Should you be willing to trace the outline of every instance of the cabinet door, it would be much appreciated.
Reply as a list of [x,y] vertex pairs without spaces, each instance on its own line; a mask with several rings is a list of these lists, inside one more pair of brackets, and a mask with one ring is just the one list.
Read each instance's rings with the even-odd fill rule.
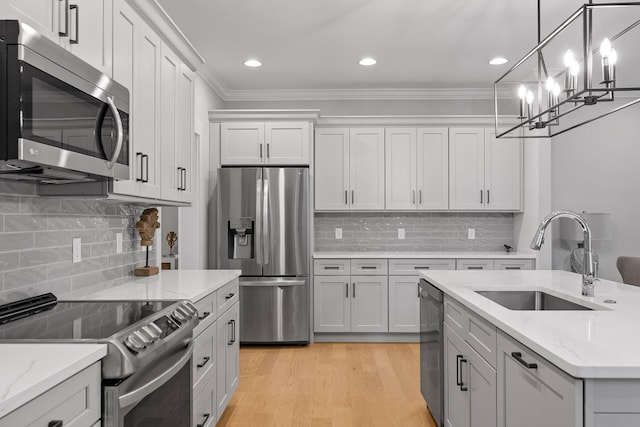
[[176,141],[176,151],[177,167],[183,169],[179,171],[178,181],[180,188],[180,200],[186,202],[192,202],[195,194],[194,189],[194,182],[195,176],[193,154],[195,150],[193,129],[194,125],[193,115],[194,105],[194,74],[186,65],[182,63],[178,77],[177,88],[177,106],[176,129],[177,136]]
[[315,210],[348,210],[350,198],[348,197],[349,185],[349,130],[344,128],[321,128],[315,130]]
[[467,344],[445,323],[444,328],[444,423],[445,427],[467,427],[471,426],[470,413],[469,377],[462,374],[468,373],[468,358],[464,358],[467,351]]
[[64,38],[67,47],[71,52],[107,75],[112,76],[112,28],[113,0],[71,0],[71,9],[69,13],[69,38]]
[[178,168],[176,156],[177,119],[177,84],[181,64],[179,59],[175,53],[164,43],[162,43],[161,56],[161,94],[160,98],[161,106],[161,119],[160,123],[161,129],[160,137],[161,153],[161,198],[167,200],[179,200],[180,196],[179,184],[182,173]]
[[228,393],[229,397],[234,393],[238,386],[239,382],[240,369],[239,358],[239,332],[240,328],[239,309],[239,303],[236,303],[233,307],[229,309],[229,318],[232,323],[232,335],[231,344],[226,346],[226,350],[227,354],[226,359],[226,372]]
[[[68,30],[70,23],[65,8],[65,2],[60,0],[4,0],[2,2],[4,19],[17,19],[27,24],[35,29],[40,34],[58,43],[64,43],[64,38],[68,38]],[[62,37],[59,33],[64,33],[67,28],[67,35]]]
[[349,160],[350,206],[351,210],[384,210],[384,196],[385,192],[384,173],[384,134],[383,129],[373,128],[350,128]]
[[309,165],[310,125],[308,122],[270,122],[265,124],[266,160],[266,164],[283,165]]
[[485,129],[485,165],[486,209],[493,210],[522,210],[522,161],[523,142],[518,139],[496,139],[495,129]]
[[415,210],[417,205],[416,168],[416,130],[412,128],[387,128],[385,131],[385,176],[386,187],[385,198],[385,208],[393,210]]
[[314,332],[349,332],[351,323],[350,318],[350,297],[351,293],[350,276],[314,276]]
[[496,370],[466,343],[467,350],[465,356],[469,363],[466,364],[467,372],[461,374],[464,378],[468,378],[469,408],[469,426],[474,427],[497,426],[497,375]]
[[421,128],[417,130],[417,150],[416,154],[417,164],[417,206],[418,210],[445,210],[449,208],[449,151],[448,128]]
[[484,185],[485,167],[484,128],[451,128],[449,134],[449,208],[453,210],[483,210],[485,205]]
[[419,332],[420,303],[420,299],[418,291],[419,276],[389,276],[389,332]]
[[351,276],[351,332],[388,332],[388,280],[387,276]]
[[216,412],[219,419],[227,405],[231,396],[238,384],[239,374],[239,323],[238,325],[239,304],[237,303],[219,318],[216,322],[216,387],[217,405]]
[[[498,337],[498,385],[497,389],[498,403],[498,427],[518,426],[525,427],[547,426],[552,427],[572,427],[583,426],[583,382],[566,374],[521,344],[500,333]],[[525,364],[536,364],[527,368]]]
[[241,122],[237,123],[221,123],[221,165],[259,165],[264,163],[265,151],[265,128],[263,122]]

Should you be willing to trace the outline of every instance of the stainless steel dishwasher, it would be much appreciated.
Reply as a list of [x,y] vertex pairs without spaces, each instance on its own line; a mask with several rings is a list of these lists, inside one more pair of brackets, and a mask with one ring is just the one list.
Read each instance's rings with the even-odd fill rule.
[[443,292],[422,278],[420,284],[420,384],[421,392],[429,410],[435,421],[437,426],[443,426],[444,398],[444,354],[443,323],[444,319]]

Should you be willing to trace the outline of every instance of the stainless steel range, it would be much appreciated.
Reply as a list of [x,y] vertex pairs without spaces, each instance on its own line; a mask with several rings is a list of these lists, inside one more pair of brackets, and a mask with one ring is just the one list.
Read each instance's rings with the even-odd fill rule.
[[193,349],[192,332],[198,321],[197,308],[188,301],[131,302],[127,301],[58,301],[51,293],[40,296],[0,306],[0,339],[4,342],[42,342],[101,343],[108,345],[107,355],[102,361],[102,386],[103,390],[102,421],[104,427],[139,427],[151,425],[159,427],[191,426],[192,371],[190,363]]

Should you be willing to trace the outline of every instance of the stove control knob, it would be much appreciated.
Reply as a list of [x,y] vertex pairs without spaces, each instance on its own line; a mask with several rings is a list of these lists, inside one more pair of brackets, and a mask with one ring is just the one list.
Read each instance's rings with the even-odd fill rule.
[[177,309],[173,311],[172,316],[175,320],[177,320],[179,324],[181,324],[187,321],[187,318]]
[[140,330],[136,330],[138,331],[133,332],[133,335],[139,339],[145,346],[147,346],[153,343],[153,342],[150,337],[147,337],[145,333],[144,333]]
[[124,344],[131,350],[136,353],[137,353],[145,349],[145,345],[133,334],[129,334],[124,340]]
[[158,326],[154,323],[151,323],[146,326],[153,330],[154,330],[158,336],[159,337],[161,337],[164,331]]
[[194,304],[187,300],[183,300],[182,303],[192,314],[193,316],[197,315],[198,311],[197,307]]
[[184,316],[185,320],[187,320],[193,317],[193,314],[188,311],[185,307],[180,306],[175,310]]
[[152,342],[154,342],[159,339],[160,335],[157,332],[157,331],[151,328],[149,324],[146,326],[142,327],[141,331],[148,337],[150,338]]

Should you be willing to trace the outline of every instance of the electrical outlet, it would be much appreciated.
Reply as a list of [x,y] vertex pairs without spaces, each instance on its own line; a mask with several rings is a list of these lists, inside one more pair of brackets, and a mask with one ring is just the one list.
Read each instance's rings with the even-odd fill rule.
[[403,228],[398,228],[398,239],[405,239],[405,229]]
[[81,238],[73,238],[72,243],[72,262],[75,263],[79,262],[82,260],[81,251]]
[[116,253],[119,254],[123,252],[123,234],[121,233],[117,233],[116,236]]
[[469,228],[468,231],[468,239],[474,240],[476,237],[475,229],[473,228]]
[[338,239],[342,239],[342,228],[335,228],[335,238]]

